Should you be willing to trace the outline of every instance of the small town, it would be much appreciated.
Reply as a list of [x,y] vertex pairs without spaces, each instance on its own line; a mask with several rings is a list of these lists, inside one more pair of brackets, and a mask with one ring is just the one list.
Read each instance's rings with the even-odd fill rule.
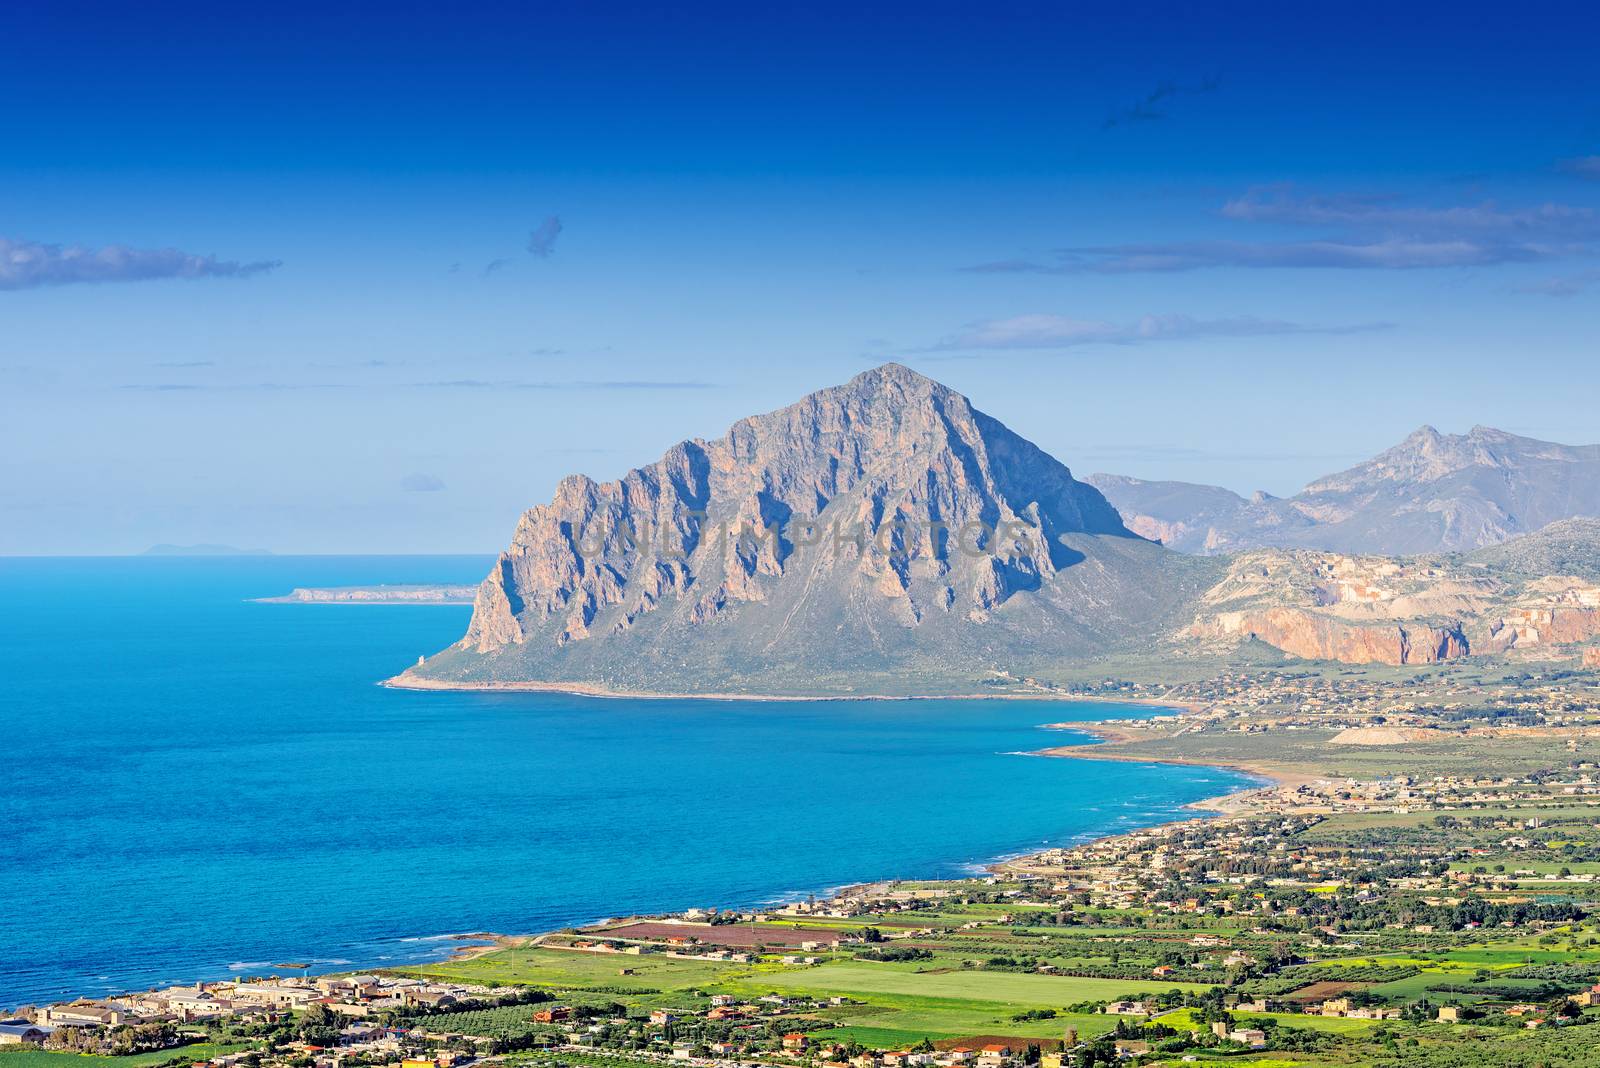
[[1398,1064],[1447,1047],[1486,1063],[1587,1062],[1600,1017],[1600,773],[1575,760],[1565,769],[1524,776],[1317,780],[1261,788],[1220,800],[1215,818],[1183,821],[1016,858],[968,881],[876,883],[760,910],[697,909],[527,937],[483,936],[440,963],[371,974],[257,976],[15,1009],[0,1025],[0,1068],[44,1068],[62,1056],[90,1054],[112,1065],[453,1068],[478,1062],[615,1068],[634,1063],[891,1068],[950,1066],[1074,1068],[1114,1063]]

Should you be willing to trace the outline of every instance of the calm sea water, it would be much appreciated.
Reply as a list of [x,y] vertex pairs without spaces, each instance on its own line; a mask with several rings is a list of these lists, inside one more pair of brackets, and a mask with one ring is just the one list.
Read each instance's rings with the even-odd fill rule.
[[1180,805],[1239,786],[1243,777],[1220,770],[1045,759],[1021,754],[1087,737],[1039,730],[1043,722],[1149,713],[1148,709],[1006,701],[758,703],[581,699],[568,696],[412,693],[378,688],[377,681],[461,635],[470,611],[463,607],[294,606],[247,603],[301,585],[478,580],[490,558],[269,558],[0,560],[0,1007],[78,993],[102,993],[259,970],[283,960],[362,968],[439,956],[439,936],[471,930],[532,931],[634,911],[765,902],[869,878],[949,876],[1001,855],[1186,815]]

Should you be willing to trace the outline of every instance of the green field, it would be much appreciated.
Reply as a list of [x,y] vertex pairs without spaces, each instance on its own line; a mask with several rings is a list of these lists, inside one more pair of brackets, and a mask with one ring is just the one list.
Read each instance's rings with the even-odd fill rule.
[[1015,1038],[1059,1038],[1067,1027],[1076,1028],[1085,1038],[1113,1029],[1118,1017],[1095,1014],[1061,1014],[1048,1020],[1012,1020],[1018,1007],[983,1001],[945,998],[874,995],[868,1003],[843,1006],[824,1013],[837,1025],[818,1034],[868,1043],[868,1035],[882,1036],[891,1031],[894,1037],[882,1040],[889,1045],[902,1046],[919,1042],[923,1038],[937,1039],[985,1035],[1003,1035]]
[[[1427,779],[1437,775],[1477,775],[1491,753],[1498,774],[1523,774],[1566,764],[1569,758],[1562,738],[1552,736],[1444,737],[1436,741],[1412,742],[1402,746],[1367,746],[1331,743],[1337,731],[1325,728],[1251,734],[1217,731],[1144,739],[1105,747],[1119,759],[1192,762],[1225,766],[1246,766],[1286,772],[1301,772],[1336,778],[1381,779],[1405,774]],[[1080,755],[1093,759],[1092,751]]]
[[961,969],[918,971],[905,966],[864,962],[852,962],[770,973],[723,985],[736,992],[759,995],[771,992],[817,996],[890,994],[999,1003],[1019,1008],[1057,1008],[1077,1001],[1115,999],[1174,989],[1193,991],[1206,990],[1206,984],[1180,983],[1157,980],[1122,980]]
[[[1272,1025],[1341,1035],[1360,1034],[1377,1027],[1380,1021],[1315,1016],[1298,1013],[1237,1013],[1233,1016],[1237,1027],[1260,1027],[1266,1021],[1271,1021]],[[1155,1017],[1155,1021],[1180,1030],[1202,1030],[1204,1026],[1197,1022],[1191,1009],[1179,1009]]]
[[213,1057],[250,1048],[250,1043],[223,1044],[206,1042],[176,1048],[118,1057],[101,1056],[14,1048],[0,1050],[0,1068],[142,1068],[171,1061],[194,1062],[207,1060]]
[[[473,959],[439,963],[403,970],[404,974],[435,977],[474,983],[528,985],[567,990],[599,989],[612,990],[682,990],[711,984],[735,974],[748,973],[750,965],[686,960],[659,955],[599,954],[525,947],[517,947],[495,951]],[[623,969],[630,969],[637,974],[623,975]]]

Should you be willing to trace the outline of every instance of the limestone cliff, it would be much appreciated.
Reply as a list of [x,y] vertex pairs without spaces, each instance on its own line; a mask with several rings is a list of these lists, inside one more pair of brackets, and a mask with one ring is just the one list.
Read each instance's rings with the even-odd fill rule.
[[1332,553],[1260,549],[1235,558],[1224,579],[1204,595],[1189,634],[1203,639],[1255,638],[1298,657],[1356,663],[1419,664],[1463,657],[1472,650],[1462,621],[1483,613],[1502,592],[1494,578],[1436,561],[1344,556]]
[[1415,623],[1356,623],[1295,608],[1275,608],[1267,610],[1221,613],[1195,626],[1194,633],[1201,636],[1255,638],[1296,657],[1354,664],[1379,663],[1396,665],[1433,663],[1466,656],[1471,649],[1459,622],[1436,627]]
[[1600,634],[1600,582],[1568,575],[1540,575],[1537,570],[1552,557],[1583,571],[1585,559],[1600,561],[1600,523],[1576,529],[1568,522],[1495,548],[1489,564],[1473,556],[1376,557],[1289,550],[1259,550],[1235,556],[1224,578],[1201,598],[1188,636],[1213,640],[1255,638],[1299,657],[1356,663],[1427,664],[1474,654],[1516,654],[1582,642]]

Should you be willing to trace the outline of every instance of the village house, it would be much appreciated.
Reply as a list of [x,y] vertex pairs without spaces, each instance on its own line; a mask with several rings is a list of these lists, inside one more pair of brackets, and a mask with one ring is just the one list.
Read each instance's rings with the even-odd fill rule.
[[50,1028],[41,1026],[26,1020],[8,1020],[0,1023],[0,1045],[41,1045],[51,1032]]
[[1011,1047],[1004,1044],[989,1044],[981,1047],[978,1052],[977,1063],[981,1068],[998,1068],[1009,1063],[1012,1053]]
[[80,1001],[61,1005],[51,1006],[41,1010],[37,1023],[58,1026],[119,1026],[133,1021],[131,1014],[119,1007],[106,1003]]
[[380,1040],[385,1036],[385,1029],[380,1026],[368,1024],[351,1024],[340,1029],[340,1044],[348,1046]]
[[321,992],[313,987],[303,987],[272,983],[254,983],[242,982],[235,985],[231,991],[230,1000],[284,1008],[302,1008],[321,996]]
[[1120,1000],[1107,1003],[1103,1010],[1104,1014],[1123,1015],[1148,1015],[1153,1011],[1153,1007],[1150,1003],[1143,1001],[1134,1001]]

